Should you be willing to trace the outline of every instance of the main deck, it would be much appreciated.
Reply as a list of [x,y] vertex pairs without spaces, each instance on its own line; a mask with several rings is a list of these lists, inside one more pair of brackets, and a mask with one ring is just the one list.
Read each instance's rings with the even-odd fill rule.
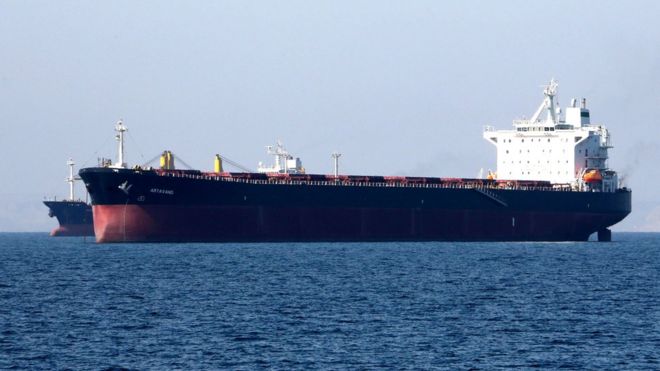
[[394,176],[337,175],[309,174],[300,174],[225,172],[204,172],[195,170],[134,169],[135,172],[153,172],[158,176],[216,181],[237,182],[252,184],[312,185],[319,186],[343,186],[417,188],[492,189],[521,190],[557,191],[571,191],[578,192],[579,190],[569,184],[553,184],[547,181],[512,180],[492,179],[458,178],[418,177]]

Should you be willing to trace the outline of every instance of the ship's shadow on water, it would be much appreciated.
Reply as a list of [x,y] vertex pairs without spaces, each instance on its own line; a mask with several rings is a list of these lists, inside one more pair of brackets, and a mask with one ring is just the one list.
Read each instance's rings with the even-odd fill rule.
[[201,244],[127,244],[99,245],[80,238],[50,238],[44,234],[0,234],[0,369],[250,369],[259,368],[304,369],[390,368],[501,369],[541,367],[579,369],[659,369],[660,235],[615,233],[614,242],[552,243],[317,243]]

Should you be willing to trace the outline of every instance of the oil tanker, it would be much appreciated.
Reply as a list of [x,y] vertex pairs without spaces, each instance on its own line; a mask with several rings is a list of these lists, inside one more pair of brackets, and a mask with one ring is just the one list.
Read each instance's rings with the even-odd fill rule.
[[49,216],[57,219],[59,226],[54,229],[50,232],[51,236],[94,236],[93,219],[93,213],[91,205],[84,201],[75,198],[74,193],[74,181],[81,179],[74,176],[74,162],[70,158],[67,162],[69,169],[69,175],[65,180],[69,185],[69,198],[62,200],[53,199],[43,201],[45,205],[49,208]]
[[223,172],[223,158],[216,154],[214,171],[175,169],[172,152],[163,152],[160,168],[128,167],[124,160],[124,133],[126,128],[121,121],[116,126],[119,149],[117,162],[106,166],[81,169],[79,173],[92,199],[96,242],[237,241],[584,241],[596,232],[600,241],[610,241],[610,227],[625,218],[631,211],[631,191],[620,185],[616,172],[607,167],[608,149],[612,147],[609,132],[604,126],[592,124],[585,100],[574,99],[564,114],[556,102],[557,83],[553,80],[544,89],[544,99],[530,119],[514,121],[512,130],[497,130],[488,126],[484,128],[483,137],[497,149],[497,169],[483,179],[342,175],[338,171],[339,154],[333,154],[336,169],[332,175],[307,174],[299,158],[295,158],[279,144],[268,150],[276,158],[273,166],[259,166],[256,172]]

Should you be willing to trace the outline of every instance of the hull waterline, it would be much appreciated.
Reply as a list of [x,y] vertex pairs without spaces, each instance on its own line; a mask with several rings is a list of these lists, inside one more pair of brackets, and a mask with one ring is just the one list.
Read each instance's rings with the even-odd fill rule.
[[630,211],[630,192],[603,193],[526,190],[491,190],[487,193],[475,189],[407,187],[386,187],[316,184],[274,184],[229,180],[218,177],[159,173],[154,171],[141,171],[92,168],[82,170],[81,174],[93,199],[94,231],[98,242],[213,241],[502,241],[584,241],[593,233],[603,230],[623,219]]

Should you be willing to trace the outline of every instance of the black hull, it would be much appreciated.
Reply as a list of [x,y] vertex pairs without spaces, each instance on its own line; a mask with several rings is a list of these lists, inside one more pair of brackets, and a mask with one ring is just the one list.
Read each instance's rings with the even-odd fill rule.
[[207,176],[200,173],[160,175],[156,172],[100,168],[89,168],[79,171],[92,198],[96,238],[100,242],[147,241],[462,241],[579,241],[620,221],[630,212],[631,193],[623,190],[615,193],[530,190],[455,188],[439,188],[420,186],[335,185],[331,183],[308,182],[303,184],[233,181],[220,177]]
[[59,226],[51,231],[50,236],[94,236],[93,221],[93,216],[92,207],[87,203],[80,201],[44,201],[44,203],[49,209],[49,216],[57,218]]

